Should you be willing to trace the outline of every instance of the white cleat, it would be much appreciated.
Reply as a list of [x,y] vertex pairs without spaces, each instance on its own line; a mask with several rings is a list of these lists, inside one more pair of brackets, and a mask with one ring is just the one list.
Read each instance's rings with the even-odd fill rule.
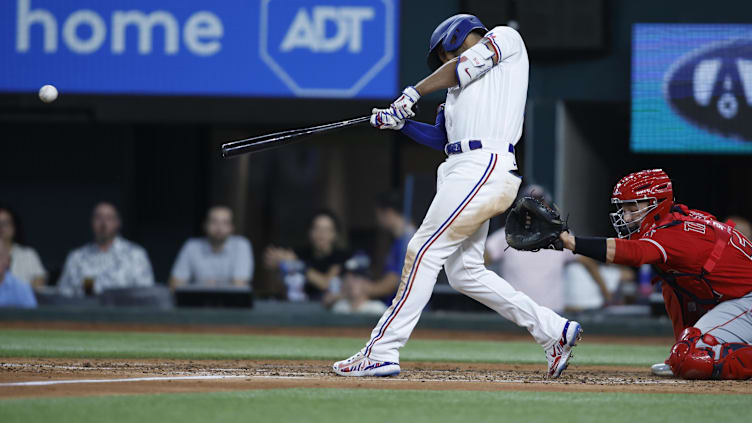
[[333,371],[341,376],[362,377],[373,376],[377,377],[394,376],[400,374],[400,367],[398,363],[381,361],[375,360],[365,356],[359,352],[346,360],[339,361],[333,364]]
[[583,331],[580,324],[575,321],[567,321],[562,332],[561,338],[552,346],[545,350],[548,363],[548,378],[558,378],[564,370],[568,367],[568,363],[572,355],[572,349],[577,343],[581,339],[581,335]]

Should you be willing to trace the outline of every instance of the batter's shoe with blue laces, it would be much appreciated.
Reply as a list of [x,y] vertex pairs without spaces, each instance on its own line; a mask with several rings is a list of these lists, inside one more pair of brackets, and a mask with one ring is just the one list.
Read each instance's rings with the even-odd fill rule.
[[400,374],[400,367],[398,363],[375,360],[365,356],[360,352],[345,360],[339,361],[333,364],[333,371],[339,375],[344,376],[360,377],[373,376],[377,377],[394,376]]
[[548,378],[558,378],[561,374],[568,366],[569,359],[573,357],[572,353],[572,349],[577,343],[581,339],[581,335],[583,331],[580,324],[575,321],[567,321],[562,332],[560,339],[552,346],[545,350],[548,363]]

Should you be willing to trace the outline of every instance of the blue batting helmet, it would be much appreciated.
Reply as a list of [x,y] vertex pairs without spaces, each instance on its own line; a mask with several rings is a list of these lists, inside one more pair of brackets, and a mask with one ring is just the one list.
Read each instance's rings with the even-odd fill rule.
[[449,52],[456,50],[461,46],[467,36],[474,30],[480,29],[487,33],[488,30],[476,16],[467,14],[459,14],[448,18],[439,25],[434,31],[430,39],[429,51],[427,61],[430,68],[434,70],[439,68],[442,63],[438,56],[438,47],[441,46],[444,51]]

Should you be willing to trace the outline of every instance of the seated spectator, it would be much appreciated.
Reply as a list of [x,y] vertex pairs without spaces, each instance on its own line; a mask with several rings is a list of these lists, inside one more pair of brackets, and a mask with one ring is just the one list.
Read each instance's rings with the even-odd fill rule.
[[[565,267],[569,262],[580,261],[591,275],[606,303],[610,302],[611,295],[598,271],[597,262],[588,258],[574,255],[571,251],[543,250],[538,252],[520,251],[508,247],[504,227],[488,236],[486,243],[486,255],[488,260],[498,267],[499,274],[516,289],[524,293],[539,304],[559,313],[565,309]],[[541,187],[537,185],[531,185],[520,191],[520,196],[530,196],[538,198],[547,204],[551,204],[552,200],[549,194]]]
[[394,238],[389,251],[382,276],[366,286],[365,290],[369,298],[380,299],[386,304],[390,304],[398,288],[408,244],[416,229],[408,217],[403,215],[403,209],[404,205],[402,197],[399,193],[391,192],[380,196],[376,209],[376,219],[379,227],[387,232]]
[[31,284],[35,289],[46,285],[47,273],[37,253],[33,248],[19,244],[20,236],[19,223],[16,215],[8,208],[0,206],[0,244],[2,244],[10,251],[11,263],[10,272],[16,277]]
[[37,302],[30,284],[16,277],[11,270],[11,256],[9,248],[3,243],[0,243],[0,307],[36,308]]
[[749,220],[737,215],[732,215],[727,217],[726,221],[733,221],[735,224],[735,229],[741,233],[750,240],[752,240],[752,225]]
[[142,247],[119,236],[121,221],[116,207],[106,201],[95,205],[92,217],[92,227],[95,241],[69,253],[64,265],[63,271],[58,284],[61,293],[68,296],[97,295],[108,289],[153,286],[154,278],[151,265],[146,252]]
[[342,289],[340,294],[328,294],[324,304],[333,302],[331,309],[334,313],[349,314],[368,314],[381,315],[385,311],[387,307],[382,301],[368,299],[367,289],[372,283],[368,276],[370,265],[370,260],[367,255],[357,254],[345,262],[344,267],[345,268]]
[[307,299],[320,302],[325,293],[329,291],[333,281],[338,281],[342,271],[342,266],[348,257],[347,252],[336,246],[339,230],[339,221],[331,211],[323,210],[314,214],[310,221],[309,238],[310,244],[302,248],[293,250],[288,248],[270,246],[266,249],[264,258],[267,268],[280,271],[285,278],[285,272],[297,277],[298,270],[303,274],[302,292],[295,291],[293,282],[297,282],[298,278],[291,277],[291,283],[285,282],[288,287],[288,299],[295,301]]
[[595,262],[608,294],[604,296],[603,289],[592,276],[593,272],[580,262],[572,262],[565,268],[564,289],[564,310],[570,312],[576,312],[586,310],[598,309],[610,304],[623,304],[633,300],[636,290],[635,272],[630,268],[612,264],[604,264]]
[[234,234],[233,213],[227,206],[215,206],[208,211],[204,228],[206,237],[189,239],[185,242],[178,255],[172,270],[169,285],[173,288],[188,284],[192,285],[213,286],[239,286],[246,287],[250,286],[253,272],[253,262],[252,247],[248,239]]

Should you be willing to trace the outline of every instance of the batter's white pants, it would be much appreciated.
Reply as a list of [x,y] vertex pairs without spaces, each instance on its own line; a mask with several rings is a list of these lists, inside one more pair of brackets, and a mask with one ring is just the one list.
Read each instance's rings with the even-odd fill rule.
[[443,265],[451,286],[460,292],[482,303],[518,325],[527,328],[537,342],[547,349],[560,338],[566,320],[548,308],[540,306],[522,292],[517,291],[498,275],[484,267],[484,251],[489,219],[509,208],[515,199],[521,180],[509,171],[516,168],[513,153],[496,154],[481,150],[475,150],[451,156],[437,169],[437,192],[423,222],[408,245],[399,289],[393,301],[372,332],[370,340],[362,351],[365,355],[377,360],[399,362],[399,349],[405,345],[431,295],[440,269]]

